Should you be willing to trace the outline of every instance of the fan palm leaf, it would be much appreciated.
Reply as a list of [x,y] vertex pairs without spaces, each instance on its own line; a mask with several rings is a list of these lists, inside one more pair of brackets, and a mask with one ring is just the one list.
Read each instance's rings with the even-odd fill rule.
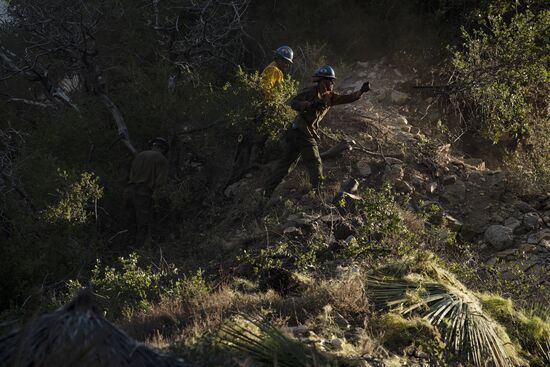
[[546,338],[542,341],[537,341],[536,343],[536,347],[537,349],[535,353],[538,358],[544,365],[549,366],[550,366],[550,339]]
[[35,318],[25,324],[22,328],[18,328],[0,338],[0,365],[16,367],[29,366],[56,367],[109,367],[113,366],[144,367],[184,367],[188,364],[150,348],[134,340],[104,318],[94,305],[91,291],[87,289],[79,295],[70,303],[54,311]]
[[449,357],[457,357],[477,366],[486,366],[487,362],[496,367],[509,367],[518,365],[520,361],[516,356],[514,351],[507,347],[507,337],[504,332],[496,322],[483,312],[481,302],[461,284],[439,268],[438,274],[442,273],[441,282],[425,281],[421,279],[406,278],[402,279],[384,278],[373,276],[369,277],[367,291],[370,298],[376,305],[382,308],[397,311],[403,315],[418,314],[442,332],[446,346],[446,351]]
[[289,337],[268,322],[258,320],[246,315],[240,315],[240,317],[222,325],[218,334],[218,342],[230,349],[244,353],[251,357],[258,363],[265,366],[294,367],[321,367],[320,356],[316,352],[313,346],[309,346],[302,342]]

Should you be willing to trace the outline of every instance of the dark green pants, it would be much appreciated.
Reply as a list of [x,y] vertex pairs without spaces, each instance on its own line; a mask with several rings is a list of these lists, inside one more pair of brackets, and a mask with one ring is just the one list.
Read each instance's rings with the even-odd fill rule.
[[251,131],[244,135],[242,141],[239,142],[232,170],[232,174],[225,187],[226,187],[244,178],[246,174],[258,168],[259,165],[263,163],[263,156],[267,137],[255,131]]
[[128,227],[131,245],[141,246],[148,240],[150,240],[151,232],[151,226],[153,218],[153,207],[152,190],[144,184],[129,184],[126,188],[124,193],[125,205],[129,216]]
[[284,136],[286,147],[282,158],[277,163],[273,171],[267,181],[265,187],[265,195],[270,196],[277,186],[288,173],[290,167],[301,157],[307,169],[313,189],[318,189],[322,178],[322,164],[317,143],[313,137],[310,137],[301,131],[296,129],[290,129]]

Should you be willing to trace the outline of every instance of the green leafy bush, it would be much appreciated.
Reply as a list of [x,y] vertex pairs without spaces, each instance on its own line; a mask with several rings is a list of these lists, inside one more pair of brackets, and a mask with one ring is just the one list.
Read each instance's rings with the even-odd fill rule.
[[317,266],[317,255],[324,247],[322,243],[317,241],[312,241],[308,244],[304,244],[293,242],[283,242],[251,252],[244,250],[242,255],[238,256],[237,259],[239,262],[248,264],[252,266],[254,273],[259,274],[268,270],[278,268],[290,268],[302,272]]
[[[127,318],[131,317],[135,311],[144,310],[153,302],[158,302],[163,294],[182,294],[189,292],[186,281],[177,280],[178,269],[171,264],[155,269],[150,265],[143,267],[139,265],[139,257],[136,253],[132,253],[127,257],[118,257],[118,267],[103,266],[99,259],[92,270],[89,283],[93,290],[97,294],[101,304],[104,308],[106,313],[112,315],[116,318],[121,316]],[[70,280],[67,287],[71,290],[81,289],[82,285],[79,280]],[[196,278],[192,278],[191,284],[198,284]]]
[[44,216],[47,221],[53,223],[61,221],[69,223],[86,223],[92,214],[92,210],[88,207],[91,203],[97,209],[97,201],[103,196],[103,189],[99,183],[99,178],[92,173],[85,172],[81,174],[79,178],[72,177],[65,171],[58,170],[58,174],[61,181],[61,188],[57,189],[58,201],[55,205],[51,205],[44,211]]
[[548,136],[550,136],[550,119],[547,117],[539,117],[546,120],[535,123],[531,133],[526,139],[525,143],[507,157],[504,164],[511,173],[511,181],[514,185],[517,191],[527,194],[550,191],[550,144],[548,144]]
[[362,200],[358,209],[363,218],[364,223],[359,229],[356,241],[352,241],[346,248],[346,256],[351,257],[358,257],[369,254],[385,254],[390,248],[395,246],[395,244],[404,243],[409,233],[403,221],[396,199],[391,190],[391,186],[386,185],[379,191],[372,188],[367,188],[362,195]]
[[536,14],[528,10],[524,12],[518,12],[509,19],[503,13],[489,14],[479,29],[469,32],[463,31],[464,45],[462,50],[454,51],[453,64],[458,72],[460,81],[464,87],[468,97],[472,99],[477,106],[478,116],[483,123],[482,129],[493,141],[498,141],[504,136],[515,138],[523,136],[529,132],[534,122],[533,116],[544,112],[548,101],[546,100],[547,90],[544,85],[550,81],[548,48],[550,17],[550,11],[542,11]]
[[226,106],[230,106],[225,113],[232,125],[242,132],[252,130],[267,136],[272,139],[276,139],[284,132],[295,115],[295,113],[286,102],[295,95],[297,91],[298,83],[289,76],[285,78],[284,83],[279,84],[276,89],[271,98],[265,98],[260,87],[261,74],[257,71],[252,73],[248,73],[239,67],[235,80],[224,85],[222,97]]
[[535,0],[525,6],[519,2],[503,1],[480,12],[483,20],[477,29],[469,31],[463,30],[463,48],[454,51],[452,62],[458,77],[458,83],[465,102],[472,106],[473,115],[469,118],[468,127],[482,133],[494,142],[504,141],[514,148],[508,160],[507,165],[518,183],[517,187],[523,191],[548,191],[550,179],[550,150],[548,146],[547,137],[550,130],[550,120],[548,116],[550,75],[548,67],[550,60],[550,10],[543,6],[543,2]]

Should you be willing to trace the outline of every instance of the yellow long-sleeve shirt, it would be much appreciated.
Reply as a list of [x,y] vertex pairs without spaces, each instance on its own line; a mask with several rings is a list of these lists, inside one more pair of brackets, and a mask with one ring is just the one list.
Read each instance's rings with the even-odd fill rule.
[[263,92],[266,97],[272,97],[275,89],[279,83],[282,83],[284,79],[284,75],[282,71],[278,67],[275,61],[273,61],[262,71],[260,83]]

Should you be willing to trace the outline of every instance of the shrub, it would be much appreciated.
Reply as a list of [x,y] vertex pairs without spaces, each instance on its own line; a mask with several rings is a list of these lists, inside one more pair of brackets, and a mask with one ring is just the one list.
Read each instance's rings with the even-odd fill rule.
[[84,172],[78,178],[74,177],[65,171],[58,170],[58,175],[61,180],[61,188],[57,189],[58,201],[55,205],[48,206],[43,215],[47,221],[53,223],[61,221],[69,223],[77,223],[84,224],[90,217],[93,211],[88,207],[92,203],[97,216],[97,201],[103,196],[103,189],[99,183],[99,178],[92,173]]
[[547,67],[549,59],[547,47],[548,29],[550,22],[550,11],[542,11],[536,14],[528,10],[524,12],[517,11],[509,20],[503,13],[489,14],[479,29],[469,32],[463,31],[464,49],[454,52],[453,64],[459,73],[459,78],[464,87],[468,97],[472,99],[478,108],[479,116],[483,124],[482,128],[486,135],[496,142],[506,135],[516,138],[526,134],[534,122],[532,117],[545,110],[547,103],[545,99],[547,91],[544,87],[544,83],[548,83],[550,76]]
[[[178,270],[172,263],[156,269],[150,265],[142,268],[139,264],[139,257],[136,253],[132,253],[127,257],[118,257],[119,267],[103,266],[99,259],[92,270],[89,282],[100,301],[106,312],[117,318],[121,316],[129,319],[135,311],[144,310],[152,303],[160,301],[163,294],[172,295],[183,297],[203,291],[206,286],[202,278],[202,271],[198,272],[189,278],[177,279]],[[81,281],[71,279],[68,283],[68,289],[74,290],[82,287]]]
[[538,192],[546,192],[550,191],[550,144],[548,144],[548,136],[550,136],[550,120],[546,117],[539,117],[539,122],[535,123],[531,130],[532,132],[526,139],[525,143],[516,150],[506,157],[505,164],[507,168],[511,173],[511,181],[514,185],[516,190],[524,194],[530,194]]
[[317,241],[312,241],[308,244],[304,244],[293,242],[282,242],[253,252],[243,251],[243,254],[237,257],[237,260],[242,263],[246,263],[252,266],[255,274],[259,274],[263,272],[278,268],[290,268],[301,272],[317,266],[317,255],[324,247],[322,243]]
[[258,71],[251,73],[247,73],[240,67],[234,81],[224,85],[222,97],[226,106],[230,107],[225,113],[232,125],[242,132],[253,130],[267,136],[272,139],[277,139],[286,129],[293,118],[295,113],[286,102],[296,94],[298,83],[289,76],[286,77],[284,82],[279,85],[276,91],[270,99],[263,96],[260,84],[261,75]]
[[472,105],[473,116],[469,119],[467,128],[476,130],[496,143],[502,140],[512,147],[512,152],[507,159],[507,165],[516,180],[518,189],[527,193],[548,190],[550,179],[550,152],[546,138],[550,132],[550,120],[548,116],[548,87],[550,80],[548,42],[550,35],[550,11],[542,5],[542,1],[529,2],[531,6],[524,6],[518,2],[505,1],[486,10],[487,15],[476,30],[470,31],[463,30],[463,48],[454,52],[452,62],[458,76],[458,84],[466,102]]
[[360,257],[365,255],[374,256],[381,256],[405,243],[409,233],[403,221],[399,207],[389,185],[385,185],[380,192],[368,187],[362,194],[362,200],[359,205],[358,210],[363,217],[364,223],[359,229],[356,241],[352,241],[345,249],[345,257]]

